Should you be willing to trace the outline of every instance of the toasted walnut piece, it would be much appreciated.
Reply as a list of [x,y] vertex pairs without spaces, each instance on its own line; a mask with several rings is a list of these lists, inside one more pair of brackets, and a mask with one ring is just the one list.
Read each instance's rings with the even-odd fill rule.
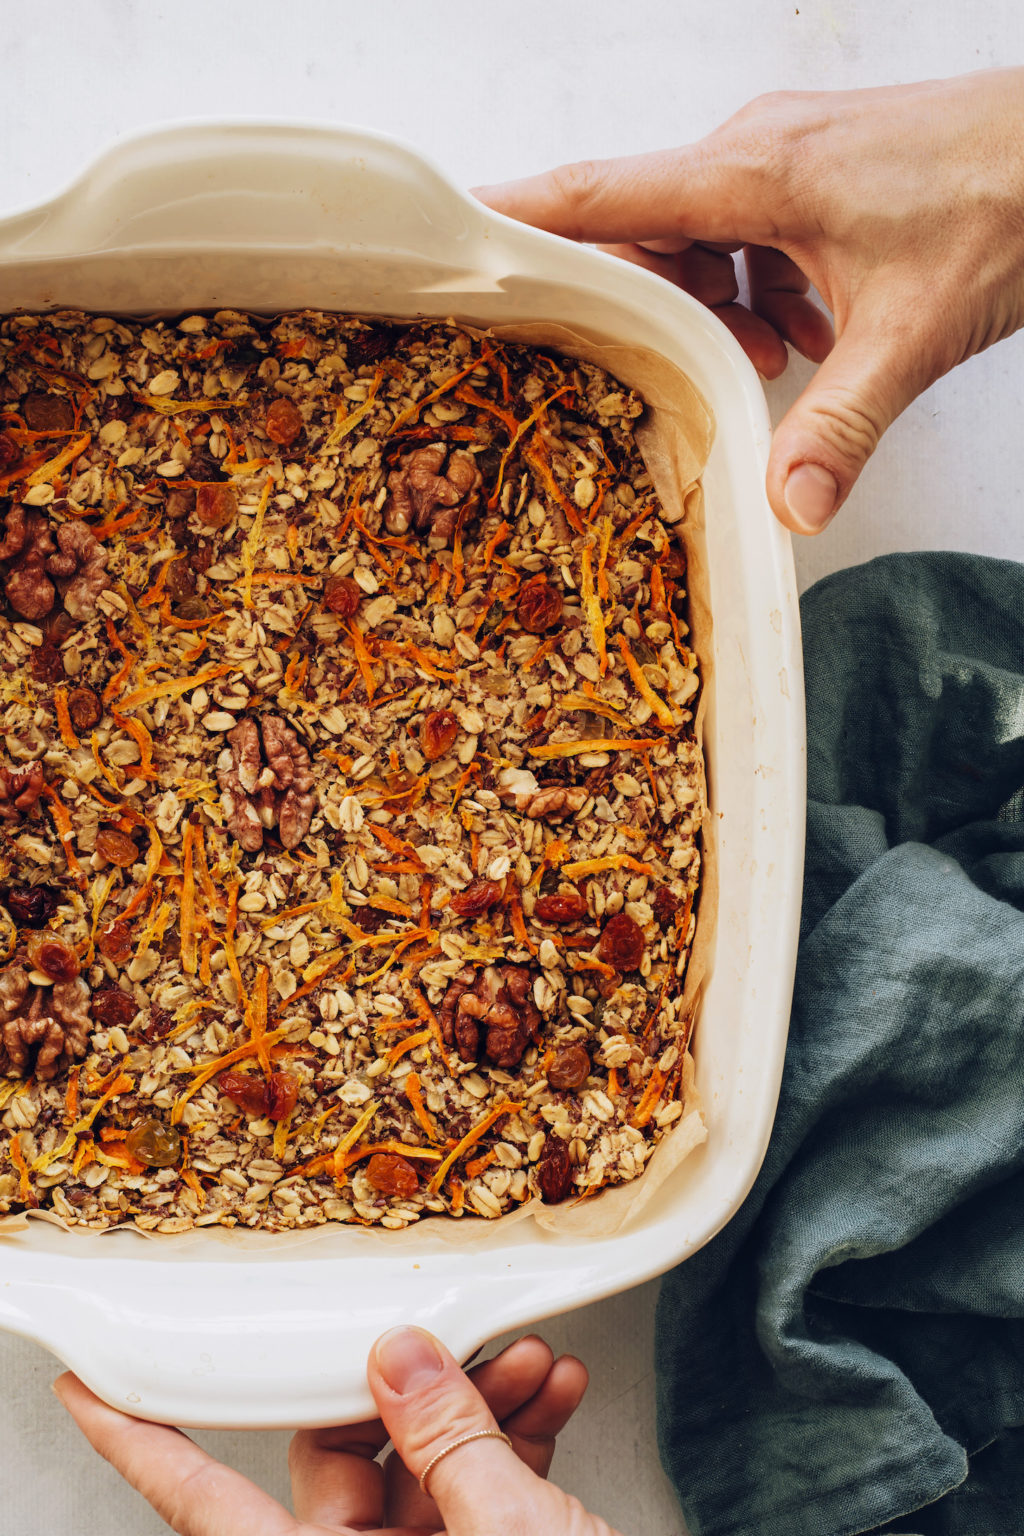
[[572,1190],[573,1184],[572,1166],[567,1142],[555,1133],[549,1133],[545,1139],[543,1151],[538,1164],[538,1181],[542,1200],[549,1205],[562,1202]]
[[539,634],[552,627],[561,619],[563,608],[563,594],[543,577],[537,577],[527,582],[520,590],[516,606],[516,615],[519,623],[524,630],[532,634]]
[[470,494],[478,488],[482,478],[472,455],[463,449],[455,449],[446,460],[448,450],[445,444],[439,443],[418,449],[402,458],[397,469],[388,475],[389,499],[384,512],[384,521],[389,532],[400,535],[410,530],[431,535],[447,543],[452,539],[462,505]]
[[515,795],[516,809],[531,819],[559,820],[578,813],[586,802],[589,793],[584,786],[546,786],[532,794]]
[[228,829],[245,851],[254,852],[262,847],[264,828],[253,799],[263,767],[261,747],[258,728],[255,719],[246,718],[227,734],[229,748],[219,754],[217,772]]
[[274,775],[274,787],[284,795],[277,808],[278,835],[285,849],[297,848],[308,830],[316,804],[314,789],[315,781],[307,749],[300,742],[294,730],[278,717],[271,715],[262,720],[263,744],[268,766]]
[[229,746],[218,757],[217,771],[228,828],[245,851],[254,852],[262,847],[265,827],[276,825],[282,845],[289,849],[297,847],[307,833],[316,804],[315,783],[309,756],[293,729],[277,716],[264,716],[259,727],[254,719],[246,718],[227,734]]
[[481,1029],[486,1031],[484,1054],[490,1063],[507,1071],[518,1066],[528,1045],[538,1039],[541,1015],[533,1000],[533,974],[528,968],[507,964],[499,967],[489,966],[478,972],[468,967],[459,972],[447,989],[439,1011],[439,1020],[446,1043],[456,1045],[462,1060],[471,1061],[478,1058]]
[[26,619],[34,620],[44,617],[53,608],[56,597],[54,585],[46,573],[45,562],[55,549],[49,523],[42,513],[17,505],[8,510],[5,520],[6,533],[0,544],[0,560],[10,561],[5,581],[5,593],[13,609]]
[[16,822],[24,815],[32,815],[43,791],[45,782],[43,764],[37,761],[17,769],[0,766],[0,821]]
[[70,399],[63,395],[32,391],[25,396],[21,404],[21,411],[28,429],[36,432],[69,431],[73,428],[75,417],[74,407]]
[[22,966],[12,966],[0,974],[0,1075],[26,1077],[33,1075],[40,1081],[49,1081],[64,1067],[85,1055],[91,1025],[89,1015],[90,990],[81,976],[48,988],[31,986],[28,973]]
[[46,569],[53,575],[63,578],[74,577],[65,591],[63,599],[65,609],[74,619],[87,620],[95,616],[97,599],[111,585],[107,573],[107,553],[88,528],[79,523],[65,523],[56,530],[56,537],[60,552],[50,556],[46,562]]

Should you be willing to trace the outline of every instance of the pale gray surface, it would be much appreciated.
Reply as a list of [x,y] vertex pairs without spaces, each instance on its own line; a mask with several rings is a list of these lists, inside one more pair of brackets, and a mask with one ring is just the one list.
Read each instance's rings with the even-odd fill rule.
[[[0,0],[0,210],[14,209],[56,191],[100,148],[121,133],[162,120],[243,115],[353,122],[383,129],[417,143],[463,184],[495,180],[569,159],[638,151],[699,137],[757,92],[780,88],[843,88],[950,74],[1024,59],[1024,18],[1017,0],[895,5],[884,0],[610,0],[521,0],[504,7],[491,0],[286,0],[36,0]],[[1021,407],[1024,342],[1019,338],[970,363],[923,398],[885,441],[843,516],[830,532],[796,551],[802,582],[890,549],[960,548],[1021,558]],[[565,1434],[555,1470],[565,1485],[630,1536],[680,1536],[684,1528],[653,1448],[652,1328],[655,1284],[543,1325],[554,1347],[581,1355],[595,1379],[585,1408]],[[0,1536],[155,1536],[165,1528],[78,1439],[47,1390],[55,1364],[36,1346],[0,1336],[0,1433],[5,1477]],[[199,1435],[219,1455],[282,1495],[284,1435]],[[776,420],[810,372],[797,365],[768,393]]]

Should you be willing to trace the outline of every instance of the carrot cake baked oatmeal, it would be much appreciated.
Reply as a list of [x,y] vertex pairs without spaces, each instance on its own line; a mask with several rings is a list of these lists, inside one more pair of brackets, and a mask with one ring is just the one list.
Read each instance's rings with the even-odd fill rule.
[[167,321],[125,321],[66,312],[3,319],[0,337],[0,1215],[38,1209],[92,1229],[128,1222],[166,1234],[209,1222],[281,1230],[346,1220],[398,1229],[432,1212],[495,1218],[535,1198],[552,1205],[634,1177],[683,1110],[691,1007],[682,1000],[699,883],[703,772],[693,718],[700,684],[688,640],[685,550],[664,517],[633,436],[644,402],[598,367],[438,321],[397,324],[308,312],[261,319],[228,311]]

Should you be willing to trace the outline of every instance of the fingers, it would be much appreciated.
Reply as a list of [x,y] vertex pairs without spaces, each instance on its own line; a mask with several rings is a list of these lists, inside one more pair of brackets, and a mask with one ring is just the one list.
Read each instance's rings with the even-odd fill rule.
[[605,251],[646,269],[682,288],[710,308],[734,335],[763,377],[776,378],[784,371],[788,358],[785,342],[768,322],[734,301],[738,290],[734,265],[730,254],[711,251],[704,245],[692,245],[682,252],[659,254],[637,244],[602,246]]
[[[369,1386],[399,1455],[412,1476],[419,1479],[437,1454],[466,1435],[499,1429],[485,1399],[443,1345],[423,1330],[403,1327],[385,1334],[372,1351],[368,1369]],[[546,1485],[522,1463],[511,1448],[497,1438],[482,1438],[463,1444],[436,1462],[429,1476],[428,1491],[439,1508],[450,1536],[483,1536],[510,1527],[513,1510],[520,1524],[529,1527],[531,1510],[543,1499]]]
[[546,173],[497,186],[477,187],[473,194],[495,210],[520,221],[576,240],[600,243],[685,241],[692,239],[722,243],[773,243],[775,228],[764,195],[764,164],[746,137],[720,132],[697,144],[647,154],[564,165]]
[[750,245],[745,251],[751,310],[803,355],[820,364],[831,350],[834,340],[832,326],[825,314],[805,296],[809,289],[809,280],[795,263],[779,250]]
[[925,359],[925,349],[895,314],[857,312],[812,381],[775,430],[769,462],[767,488],[770,503],[783,524],[799,534],[815,534],[825,528],[848,495],[886,428],[937,375]]
[[54,1384],[54,1390],[92,1445],[144,1498],[178,1536],[237,1536],[240,1530],[248,1536],[289,1536],[297,1530],[295,1521],[279,1503],[238,1473],[216,1462],[179,1430],[127,1417],[102,1402],[71,1373],[64,1373]]
[[[548,1345],[536,1336],[527,1335],[468,1373],[501,1428],[510,1436],[517,1455],[539,1476],[546,1476],[554,1450],[555,1438],[579,1404],[587,1383],[587,1372],[580,1362],[566,1357],[556,1362]],[[404,1526],[439,1525],[441,1520],[435,1501],[421,1492],[418,1483],[395,1452],[387,1462],[387,1515],[392,1524]]]
[[290,1443],[289,1455],[294,1511],[300,1520],[337,1529],[348,1526],[378,1527],[383,1519],[384,1489],[384,1471],[374,1460],[386,1443],[389,1436],[379,1420],[374,1422],[336,1428],[297,1431]]

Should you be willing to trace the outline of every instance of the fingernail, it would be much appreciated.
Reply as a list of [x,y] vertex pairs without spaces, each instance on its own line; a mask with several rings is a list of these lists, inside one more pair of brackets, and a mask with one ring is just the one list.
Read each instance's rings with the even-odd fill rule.
[[791,471],[785,484],[784,496],[787,507],[800,532],[811,534],[820,532],[834,516],[838,494],[838,485],[832,474],[818,464],[804,463],[797,466]]
[[63,1394],[61,1386],[62,1378],[56,1378],[51,1384],[51,1389],[60,1402],[63,1404],[65,1400]]
[[424,1386],[444,1369],[444,1361],[433,1338],[424,1330],[408,1327],[401,1327],[389,1331],[379,1339],[375,1347],[377,1365],[388,1386],[398,1394],[405,1395]]

